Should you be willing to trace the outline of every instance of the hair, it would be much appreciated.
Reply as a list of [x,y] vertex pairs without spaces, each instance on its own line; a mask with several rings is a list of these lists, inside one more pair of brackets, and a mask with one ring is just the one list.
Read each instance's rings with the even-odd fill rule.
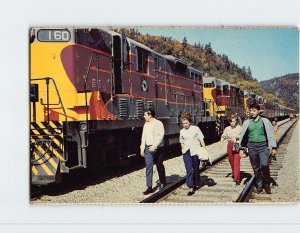
[[190,123],[192,120],[192,115],[188,112],[183,112],[181,115],[181,119],[180,117],[181,121],[184,120],[188,120]]
[[236,124],[238,124],[238,115],[236,114],[232,114],[231,116],[230,114],[229,121],[229,122],[233,122],[232,121],[234,118],[236,120]]
[[260,109],[260,108],[259,104],[255,103],[253,104],[251,104],[249,108],[251,109],[255,109],[259,111]]
[[155,115],[155,111],[152,109],[150,108],[144,111],[144,113],[146,113],[150,116],[151,115],[154,119]]

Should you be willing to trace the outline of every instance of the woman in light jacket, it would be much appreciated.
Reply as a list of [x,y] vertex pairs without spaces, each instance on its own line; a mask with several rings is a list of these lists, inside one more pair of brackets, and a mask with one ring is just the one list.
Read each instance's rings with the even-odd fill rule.
[[206,150],[206,146],[204,142],[204,138],[203,134],[199,128],[199,127],[192,125],[191,126],[192,116],[190,113],[183,112],[181,116],[181,122],[183,127],[180,131],[180,140],[183,157],[187,175],[186,182],[189,189],[188,196],[193,195],[199,183],[199,159],[197,153],[202,145]]
[[240,161],[241,157],[240,157],[238,148],[233,148],[234,144],[239,142],[239,139],[242,127],[239,124],[239,122],[237,116],[238,115],[232,114],[229,120],[230,122],[230,126],[227,126],[224,131],[221,137],[221,144],[222,146],[225,139],[227,142],[227,153],[233,176],[233,181],[237,184],[235,185],[240,185]]

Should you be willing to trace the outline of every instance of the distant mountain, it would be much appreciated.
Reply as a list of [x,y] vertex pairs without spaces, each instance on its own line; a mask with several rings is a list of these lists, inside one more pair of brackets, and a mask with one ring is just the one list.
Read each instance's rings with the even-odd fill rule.
[[263,91],[265,91],[271,93],[285,102],[284,105],[285,105],[298,111],[299,111],[299,73],[295,73],[291,74],[288,74],[280,77],[276,77],[272,79],[260,82],[260,85]]

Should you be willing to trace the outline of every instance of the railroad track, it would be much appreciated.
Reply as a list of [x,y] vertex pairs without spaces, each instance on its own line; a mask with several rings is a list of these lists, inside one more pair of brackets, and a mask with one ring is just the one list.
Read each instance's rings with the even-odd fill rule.
[[[185,184],[185,177],[183,177],[174,183],[170,184],[163,189],[140,202],[141,203],[196,203],[221,203],[244,202],[249,201],[253,203],[256,196],[252,194],[255,176],[252,176],[253,172],[249,159],[250,158],[245,158],[241,159],[241,185],[236,186],[233,180],[229,162],[226,153],[219,156],[217,160],[213,162],[213,165],[209,167],[200,169],[201,179],[201,184],[199,189],[191,196],[187,196],[188,188]],[[281,166],[282,159],[280,155],[281,151],[277,157],[277,161],[272,163],[270,168],[271,176],[274,180],[273,185],[276,185],[276,177]],[[281,136],[279,140],[281,142],[286,134],[296,121],[282,121],[280,127]],[[262,196],[256,197],[261,200]]]

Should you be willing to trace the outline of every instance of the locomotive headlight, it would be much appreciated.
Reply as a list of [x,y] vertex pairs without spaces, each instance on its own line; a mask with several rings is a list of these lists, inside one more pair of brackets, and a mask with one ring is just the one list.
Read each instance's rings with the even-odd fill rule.
[[85,122],[81,122],[79,126],[80,131],[87,131],[87,123]]

